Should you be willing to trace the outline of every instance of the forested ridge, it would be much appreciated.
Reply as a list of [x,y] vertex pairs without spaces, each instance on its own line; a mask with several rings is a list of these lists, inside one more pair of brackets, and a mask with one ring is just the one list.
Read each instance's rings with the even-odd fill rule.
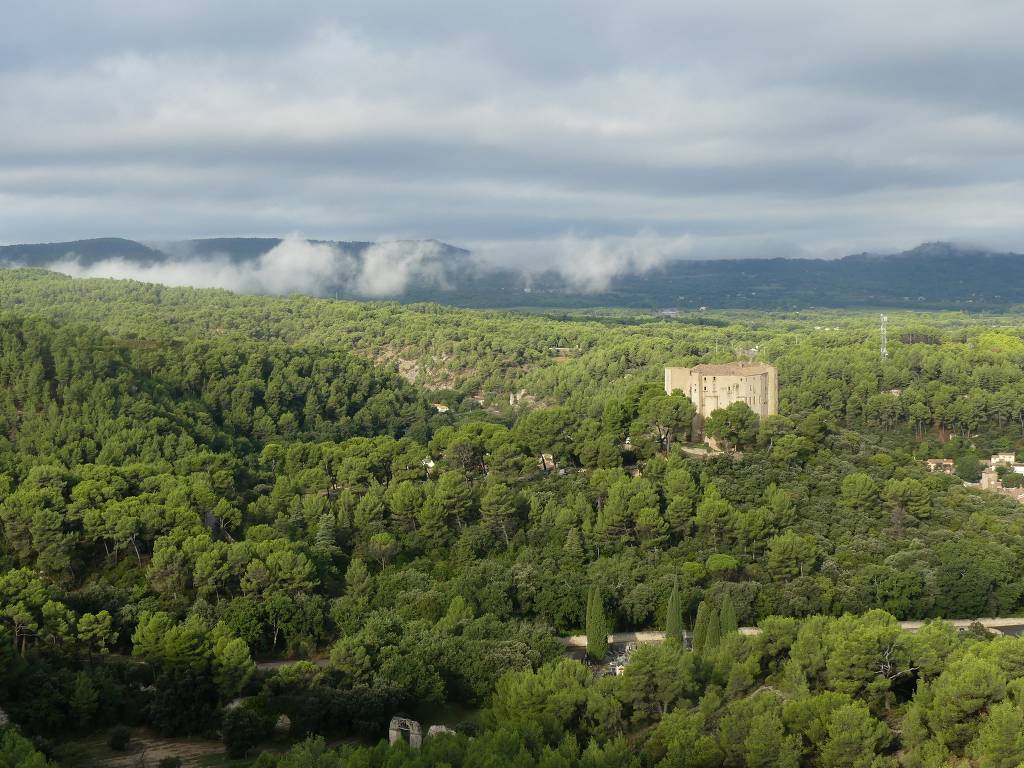
[[[293,736],[379,738],[395,711],[430,714],[443,704],[479,708],[480,715],[413,750],[349,745],[336,753],[315,739],[257,761],[269,765],[765,766],[770,765],[1016,765],[1024,760],[1024,641],[930,623],[916,635],[900,631],[896,620],[1011,615],[1024,611],[1024,506],[963,485],[980,474],[980,458],[1024,444],[1024,319],[1016,316],[890,313],[889,359],[879,357],[877,315],[701,313],[671,318],[623,312],[522,314],[294,298],[274,299],[13,270],[0,273],[0,705],[18,729],[0,731],[0,755],[14,766],[44,759],[23,738],[59,759],[62,738],[123,725],[222,738],[233,753],[255,756],[283,714]],[[706,458],[685,451],[693,405],[662,390],[662,366],[727,361],[745,353],[770,362],[781,372],[781,415],[760,421],[738,410],[708,424],[728,451]],[[636,649],[621,676],[600,676],[563,653],[558,634],[667,627],[677,636],[683,623],[695,633],[693,651],[678,639]],[[929,474],[923,458],[954,458],[957,475]],[[259,669],[255,660],[317,659]],[[760,625],[759,636],[739,635],[739,625]]]

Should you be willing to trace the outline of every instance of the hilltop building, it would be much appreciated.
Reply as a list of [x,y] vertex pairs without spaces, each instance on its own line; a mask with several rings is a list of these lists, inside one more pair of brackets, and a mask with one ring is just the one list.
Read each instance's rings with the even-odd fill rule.
[[725,408],[736,402],[745,402],[760,419],[778,413],[778,373],[775,367],[766,363],[743,362],[734,362],[723,364],[703,364],[692,367],[665,367],[665,390],[667,394],[679,390],[689,397],[696,407],[694,435],[703,434],[703,421],[714,411]]

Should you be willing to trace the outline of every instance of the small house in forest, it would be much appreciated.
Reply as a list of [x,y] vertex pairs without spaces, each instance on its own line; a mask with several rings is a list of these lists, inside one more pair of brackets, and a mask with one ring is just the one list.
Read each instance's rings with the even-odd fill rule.
[[928,458],[926,464],[929,472],[946,474],[950,475],[954,473],[955,463],[953,459],[937,458]]

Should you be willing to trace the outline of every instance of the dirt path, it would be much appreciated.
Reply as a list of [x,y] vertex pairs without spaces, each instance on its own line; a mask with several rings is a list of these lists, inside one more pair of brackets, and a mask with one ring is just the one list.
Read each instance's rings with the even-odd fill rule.
[[161,759],[168,757],[179,757],[184,766],[211,765],[211,758],[224,757],[224,745],[219,741],[197,738],[165,738],[142,729],[133,729],[128,749],[122,752],[111,750],[107,744],[108,733],[104,732],[86,739],[72,741],[62,747],[58,762],[66,766],[101,766],[115,768],[133,768],[144,765],[148,768],[155,768]]

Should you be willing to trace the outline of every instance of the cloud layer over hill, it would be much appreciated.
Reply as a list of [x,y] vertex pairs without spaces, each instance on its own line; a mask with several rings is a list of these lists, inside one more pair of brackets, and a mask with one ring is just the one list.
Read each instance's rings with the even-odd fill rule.
[[[61,257],[29,262],[15,258],[11,264],[33,264],[76,277],[110,277],[179,286],[222,288],[247,293],[322,295],[341,288],[353,294],[370,298],[400,297],[411,287],[445,290],[464,273],[504,269],[520,273],[527,286],[536,275],[556,272],[573,292],[593,293],[607,290],[613,278],[624,275],[641,275],[651,270],[694,255],[693,237],[664,238],[647,231],[632,237],[584,238],[571,234],[554,240],[480,244],[480,249],[460,256],[457,264],[450,263],[450,248],[436,241],[387,241],[371,244],[356,255],[332,243],[310,241],[294,233],[254,258],[244,259],[231,252],[194,253],[188,241],[160,245],[166,258],[156,261],[144,261],[117,255],[84,260],[71,245]],[[698,253],[705,257],[739,255],[706,247]]]
[[[1016,95],[1023,58],[1024,3],[967,0],[839,3],[639,0],[635,3],[530,0],[506,6],[453,0],[421,5],[401,0],[362,3],[299,0],[285,5],[183,0],[173,3],[39,1],[9,5],[0,38],[0,242],[25,242],[108,235],[172,240],[228,232],[270,236],[296,229],[313,238],[444,239],[512,260],[526,250],[566,260],[566,274],[584,285],[602,285],[605,275],[688,241],[690,254],[705,255],[705,245],[758,257],[765,246],[792,254],[836,255],[857,250],[896,250],[932,238],[981,241],[997,247],[1024,247],[1024,106]],[[653,231],[666,241],[636,255],[624,241]],[[369,291],[391,292],[402,272],[366,284]],[[235,280],[212,264],[209,282]],[[271,264],[250,279],[277,281]]]
[[331,243],[310,241],[294,233],[254,259],[240,259],[228,253],[196,255],[188,253],[186,244],[174,244],[165,260],[147,263],[119,256],[84,262],[71,250],[64,257],[42,262],[41,266],[76,277],[109,277],[178,286],[222,288],[242,293],[324,295],[340,288],[369,298],[400,297],[413,280],[419,288],[444,288],[447,284],[443,260],[444,246],[434,241],[417,242],[396,241],[371,244],[356,256]]

